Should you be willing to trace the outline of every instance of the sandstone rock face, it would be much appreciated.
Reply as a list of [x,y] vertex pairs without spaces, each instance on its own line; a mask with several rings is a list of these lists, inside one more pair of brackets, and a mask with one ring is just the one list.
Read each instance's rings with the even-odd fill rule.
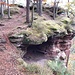
[[[41,52],[45,54],[45,55],[51,57],[49,58],[55,59],[57,57],[61,60],[65,61],[66,60],[66,64],[69,56],[70,50],[69,50],[71,46],[71,41],[74,36],[74,30],[71,26],[71,22],[70,18],[66,18],[66,17],[59,19],[59,22],[58,19],[54,21],[55,20],[46,20],[45,18],[37,17],[36,20],[35,19],[32,25],[32,27],[25,29],[21,27],[22,28],[15,28],[17,29],[13,30],[11,34],[9,34],[9,38],[11,42],[18,44],[19,44],[20,47],[24,47],[22,48],[25,49],[27,51],[29,49]],[[61,56],[62,55],[64,56]],[[66,58],[65,57],[66,55]]]
[[[62,38],[60,37],[55,40],[55,46],[59,49],[60,49],[61,52],[64,52],[64,56],[62,53],[60,57],[60,58],[62,61],[63,59],[66,64],[65,65],[67,66],[69,55],[70,53],[71,41],[73,37],[72,36],[74,35],[69,34],[71,35],[66,35]],[[63,57],[66,56],[66,58]],[[60,54],[60,53],[59,52],[59,54]],[[59,56],[59,55],[58,54],[58,56]]]

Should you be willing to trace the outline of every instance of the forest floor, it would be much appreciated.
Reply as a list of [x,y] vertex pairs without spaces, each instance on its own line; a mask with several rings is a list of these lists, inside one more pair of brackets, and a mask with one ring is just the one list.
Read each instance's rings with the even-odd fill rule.
[[26,27],[26,25],[24,23],[26,20],[24,16],[25,16],[25,12],[27,12],[23,9],[20,9],[19,13],[15,15],[13,15],[12,14],[11,19],[8,19],[6,14],[3,19],[0,19],[0,75],[26,75],[19,71],[19,69],[17,67],[18,62],[17,61],[16,59],[20,57],[19,54],[19,52],[16,47],[15,47],[10,43],[8,38],[7,35],[15,28],[20,26],[24,27],[22,26]]
[[[0,19],[0,75],[25,75],[22,71],[21,72],[17,66],[18,66],[18,61],[16,59],[20,58],[20,53],[18,49],[13,45],[11,44],[8,38],[8,34],[14,29],[18,27],[23,27],[27,28],[27,24],[25,24],[26,20],[26,14],[25,16],[26,12],[24,8],[21,8],[19,12],[19,13],[16,14],[11,16],[11,19],[7,19],[7,15],[4,15],[6,16],[2,19]],[[71,54],[71,58],[73,58],[75,57],[75,53],[73,56]],[[45,13],[44,16],[46,16]],[[49,18],[48,15],[47,18]],[[40,61],[41,62],[44,60]],[[73,61],[74,60],[75,60],[74,58]]]

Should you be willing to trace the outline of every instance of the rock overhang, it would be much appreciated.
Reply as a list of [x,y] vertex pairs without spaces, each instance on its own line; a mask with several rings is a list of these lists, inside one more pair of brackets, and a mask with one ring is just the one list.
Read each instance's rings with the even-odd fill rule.
[[[42,44],[42,43],[47,41],[49,37],[63,37],[67,35],[71,35],[73,38],[73,36],[75,32],[74,28],[71,26],[72,21],[71,20],[71,19],[66,17],[59,19],[59,22],[57,18],[54,22],[54,20],[47,20],[44,18],[38,17],[35,21],[34,19],[32,26],[27,28],[28,29],[20,29],[18,30],[17,28],[14,30],[12,31],[14,31],[10,36],[9,34],[9,38],[13,37],[18,38],[21,36],[23,37],[21,37],[24,44],[34,44],[35,45]],[[18,31],[19,32],[15,32],[17,29]]]

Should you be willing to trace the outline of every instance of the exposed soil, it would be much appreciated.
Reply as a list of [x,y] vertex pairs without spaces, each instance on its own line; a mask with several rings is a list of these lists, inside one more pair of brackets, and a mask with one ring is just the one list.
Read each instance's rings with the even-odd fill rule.
[[11,44],[7,36],[7,34],[11,32],[11,30],[15,28],[15,27],[22,26],[26,27],[26,25],[24,25],[25,19],[25,9],[20,9],[19,13],[11,16],[11,19],[7,19],[7,18],[6,14],[3,19],[0,19],[0,75],[26,75],[19,71],[19,69],[17,67],[18,62],[17,61],[16,59],[20,57],[19,52],[15,46]]

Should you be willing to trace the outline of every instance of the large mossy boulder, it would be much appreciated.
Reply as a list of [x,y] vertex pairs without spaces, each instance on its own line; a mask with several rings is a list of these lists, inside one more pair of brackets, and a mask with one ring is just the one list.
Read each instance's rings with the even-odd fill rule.
[[[20,9],[19,7],[15,5],[14,7],[10,7],[10,14],[13,15],[18,14]],[[8,8],[4,9],[4,14],[8,14],[8,9],[6,9]]]
[[12,43],[11,39],[12,40],[11,38],[13,37],[13,38],[17,39],[21,36],[22,36],[21,39],[22,37],[21,42],[23,42],[25,44],[31,44],[35,45],[42,44],[42,43],[47,41],[49,37],[54,36],[61,36],[62,37],[70,33],[73,33],[74,30],[73,29],[71,26],[71,20],[70,19],[65,17],[65,18],[54,20],[46,20],[46,19],[41,17],[37,17],[36,21],[35,19],[32,25],[32,27],[27,27],[27,29],[22,28],[24,29],[21,28],[21,29],[16,28],[18,29],[13,30],[13,33],[9,35],[10,40]]

